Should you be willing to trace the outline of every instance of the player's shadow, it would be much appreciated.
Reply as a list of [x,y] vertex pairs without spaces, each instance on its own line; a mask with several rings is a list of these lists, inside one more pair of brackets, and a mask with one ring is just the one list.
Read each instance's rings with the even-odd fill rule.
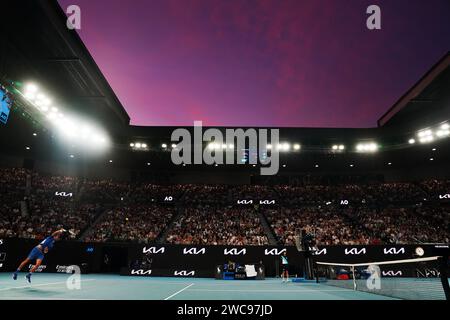
[[27,296],[34,296],[37,298],[41,298],[47,296],[52,296],[60,294],[60,291],[52,290],[37,288],[30,287],[25,289],[21,288],[23,289],[11,289],[11,292],[15,292],[13,291],[20,292],[22,295]]

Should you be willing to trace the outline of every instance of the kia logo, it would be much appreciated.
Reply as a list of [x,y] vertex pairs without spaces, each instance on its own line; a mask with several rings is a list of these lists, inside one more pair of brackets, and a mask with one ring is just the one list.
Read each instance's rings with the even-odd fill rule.
[[258,203],[266,205],[272,204],[275,204],[275,200],[260,200],[260,202]]
[[318,249],[314,251],[313,252],[314,255],[326,255],[327,253],[327,249],[325,248],[321,248],[323,249]]
[[253,204],[253,200],[237,200],[237,204]]
[[146,254],[150,253],[154,254],[158,254],[161,253],[161,254],[165,252],[165,249],[166,248],[162,247],[158,249],[155,247],[150,247],[148,248],[144,247],[143,249],[143,253]]
[[450,199],[450,194],[445,194],[443,195],[439,195],[439,199]]
[[73,195],[73,193],[59,192],[55,192],[55,196],[68,197],[72,197]]
[[130,273],[132,274],[130,275],[151,275],[152,271],[153,270],[149,270],[137,269],[139,270],[132,269]]
[[384,250],[383,250],[385,255],[390,254],[392,255],[405,254],[405,249],[404,247],[397,249],[394,247],[390,247],[392,248],[384,248]]
[[183,250],[183,254],[186,255],[188,254],[193,255],[205,254],[206,253],[206,249],[204,248],[199,249],[197,248],[184,248]]
[[195,275],[195,271],[191,271],[189,272],[185,270],[180,270],[182,271],[176,271],[174,272],[174,276],[193,276]]
[[237,249],[237,248],[234,248],[230,249],[224,249],[224,255],[245,255],[246,253],[246,249],[244,248],[240,250]]
[[280,250],[276,248],[272,248],[274,249],[265,249],[265,255],[280,255],[286,252],[286,249],[282,249]]
[[352,249],[345,248],[345,255],[355,255],[366,254],[366,248],[362,248],[358,250],[358,248],[350,248]]

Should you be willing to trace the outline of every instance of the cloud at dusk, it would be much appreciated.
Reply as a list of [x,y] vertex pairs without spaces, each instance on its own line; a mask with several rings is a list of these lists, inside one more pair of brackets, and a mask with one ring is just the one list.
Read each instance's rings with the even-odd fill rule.
[[[78,33],[128,113],[133,125],[166,126],[181,126],[192,125],[194,120],[204,120],[204,125],[219,126],[323,127],[372,127],[383,113],[450,49],[450,2],[445,0],[415,1],[368,1],[362,0],[342,1],[320,0],[185,0],[58,0],[63,9],[72,4],[80,5],[82,16],[82,28]],[[373,3],[381,7],[382,29],[373,31],[366,29],[366,8]]]

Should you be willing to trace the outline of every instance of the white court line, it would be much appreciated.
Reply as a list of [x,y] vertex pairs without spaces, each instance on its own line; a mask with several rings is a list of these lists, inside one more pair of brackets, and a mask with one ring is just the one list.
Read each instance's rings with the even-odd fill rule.
[[163,300],[168,300],[178,294],[185,290],[194,285],[194,283],[191,283],[191,284],[185,287],[177,292],[166,298]]
[[288,293],[293,292],[291,293],[314,292],[318,293],[323,292],[349,292],[349,289],[340,289],[320,290],[306,290],[308,289],[302,290],[263,290],[247,289],[249,290],[241,289],[191,289],[191,291],[196,291],[227,292],[279,292]]
[[16,297],[10,298],[12,297],[3,298],[3,296],[0,300],[13,300],[17,301],[24,300],[47,300],[56,301],[61,300],[59,301],[66,300],[82,300],[95,301],[100,300],[102,299],[97,299],[75,298],[30,298]]
[[[58,282],[48,283],[34,285],[30,284],[23,286],[12,287],[6,288],[1,288],[0,291],[4,291],[14,289],[18,289],[34,287],[47,286],[51,285],[64,284],[68,282],[66,281],[62,281]],[[80,280],[80,282],[94,281],[97,279],[87,279],[85,280]]]

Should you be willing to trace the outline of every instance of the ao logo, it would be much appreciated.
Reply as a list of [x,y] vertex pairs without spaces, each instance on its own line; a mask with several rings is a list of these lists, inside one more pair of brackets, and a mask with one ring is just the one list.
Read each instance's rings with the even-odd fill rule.
[[350,248],[352,249],[345,248],[345,255],[355,255],[366,254],[366,248],[361,248],[359,251],[358,248]]
[[340,203],[342,205],[348,205],[349,203],[349,201],[347,200],[341,200]]
[[253,204],[253,200],[237,200],[237,204]]
[[165,252],[165,248],[163,247],[162,247],[158,249],[155,247],[150,247],[148,248],[144,247],[143,249],[143,253],[145,254],[149,253],[156,254],[162,253],[161,254]]
[[206,253],[206,249],[204,248],[199,249],[197,248],[185,248],[184,247],[183,252],[184,255],[188,254],[195,255],[204,254]]
[[173,201],[173,197],[171,196],[166,196],[164,199],[164,201],[168,201],[169,202]]
[[390,270],[388,271],[382,271],[382,275],[385,276],[389,276],[393,277],[398,276],[402,276],[402,271],[400,270],[396,271]]
[[275,204],[275,200],[260,200],[260,204],[268,205],[271,204]]
[[189,272],[185,270],[180,270],[182,271],[175,271],[174,274],[176,276],[193,276],[195,275],[195,271],[191,271]]
[[146,270],[140,269],[138,270],[132,269],[131,272],[132,275],[151,275],[152,271],[153,270]]
[[237,249],[237,248],[234,248],[230,249],[224,249],[224,255],[245,255],[246,253],[246,249],[244,248],[240,250]]
[[273,249],[265,249],[265,255],[280,255],[284,253],[285,251],[286,253],[286,249],[282,249],[280,250],[275,248]]
[[384,248],[384,253],[385,255],[389,254],[396,255],[401,254],[405,254],[405,249],[404,247],[397,249],[394,247],[390,248]]

